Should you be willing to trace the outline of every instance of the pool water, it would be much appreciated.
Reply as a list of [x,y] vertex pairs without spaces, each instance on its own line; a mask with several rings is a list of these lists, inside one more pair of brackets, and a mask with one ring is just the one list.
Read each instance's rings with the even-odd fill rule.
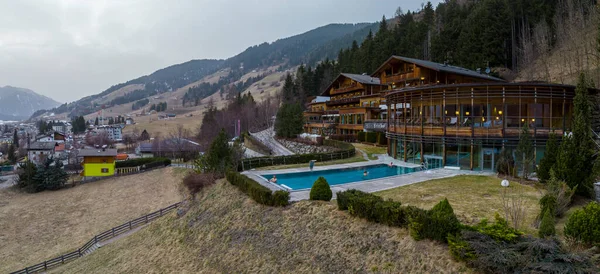
[[[318,171],[312,171],[283,174],[276,174],[277,180],[277,184],[285,186],[293,190],[310,189],[315,181],[321,176],[325,178],[330,185],[336,185],[364,181],[411,173],[418,171],[420,171],[420,168],[412,168],[396,166],[390,167],[384,164],[361,167]],[[273,174],[263,175],[261,176],[268,180],[272,178]],[[367,170],[368,174],[364,177],[364,171]]]

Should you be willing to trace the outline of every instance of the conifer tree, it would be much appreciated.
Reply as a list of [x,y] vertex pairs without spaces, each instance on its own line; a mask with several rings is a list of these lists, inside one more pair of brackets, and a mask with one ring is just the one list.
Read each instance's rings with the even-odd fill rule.
[[17,133],[17,129],[14,130],[13,139],[13,143],[16,148],[19,148],[19,138]]
[[531,168],[535,160],[534,157],[534,149],[533,145],[529,131],[528,123],[525,123],[522,128],[519,141],[516,152],[517,161],[521,164],[521,170],[524,178],[527,179],[531,172]]
[[17,157],[16,158],[16,153],[14,144],[11,144],[8,149],[7,156],[8,159],[11,164],[12,164],[16,163]]
[[227,135],[224,129],[222,129],[217,136],[211,144],[206,157],[207,170],[220,174],[224,174],[226,170],[232,167],[231,159],[232,155],[228,140]]
[[556,134],[552,131],[547,142],[544,156],[541,160],[539,166],[537,170],[537,177],[541,183],[546,183],[550,178],[551,170],[556,162],[559,151],[559,146]]

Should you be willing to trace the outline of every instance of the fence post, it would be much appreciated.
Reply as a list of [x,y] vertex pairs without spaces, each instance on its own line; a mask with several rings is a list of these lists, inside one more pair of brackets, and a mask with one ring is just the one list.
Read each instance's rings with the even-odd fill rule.
[[145,215],[145,222],[148,223],[148,215]]
[[164,215],[163,214],[163,210],[161,207],[160,212],[160,216]]
[[44,270],[47,270],[47,261],[44,261]]
[[115,236],[114,231],[114,227],[110,230],[112,230],[112,237],[114,237]]
[[94,242],[95,244],[98,243],[97,236],[98,235],[94,236]]
[[61,261],[64,265],[64,255],[61,255]]
[[131,221],[128,222],[129,226],[129,230],[131,230]]
[[81,257],[82,256],[81,252],[81,248],[79,248],[78,251],[78,256]]

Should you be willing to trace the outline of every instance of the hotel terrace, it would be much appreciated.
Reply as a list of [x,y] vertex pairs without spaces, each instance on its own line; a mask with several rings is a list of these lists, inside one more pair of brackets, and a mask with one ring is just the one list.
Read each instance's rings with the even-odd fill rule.
[[322,95],[309,104],[309,110],[304,114],[307,121],[305,128],[307,132],[323,134],[353,134],[359,131],[381,130],[386,132],[389,155],[397,159],[416,164],[426,164],[431,167],[454,167],[464,169],[493,171],[502,148],[516,149],[523,124],[527,123],[533,140],[537,163],[543,157],[546,142],[551,131],[560,136],[570,130],[575,86],[540,83],[510,83],[495,77],[458,67],[421,60],[396,56],[392,56],[370,76],[363,75],[341,74]]

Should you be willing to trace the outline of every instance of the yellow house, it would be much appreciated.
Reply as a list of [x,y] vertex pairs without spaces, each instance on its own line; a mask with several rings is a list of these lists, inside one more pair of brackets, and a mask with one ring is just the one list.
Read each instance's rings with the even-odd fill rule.
[[78,156],[83,157],[82,167],[83,165],[83,171],[81,175],[85,177],[94,177],[113,176],[115,173],[115,159],[117,155],[117,149],[81,149]]

